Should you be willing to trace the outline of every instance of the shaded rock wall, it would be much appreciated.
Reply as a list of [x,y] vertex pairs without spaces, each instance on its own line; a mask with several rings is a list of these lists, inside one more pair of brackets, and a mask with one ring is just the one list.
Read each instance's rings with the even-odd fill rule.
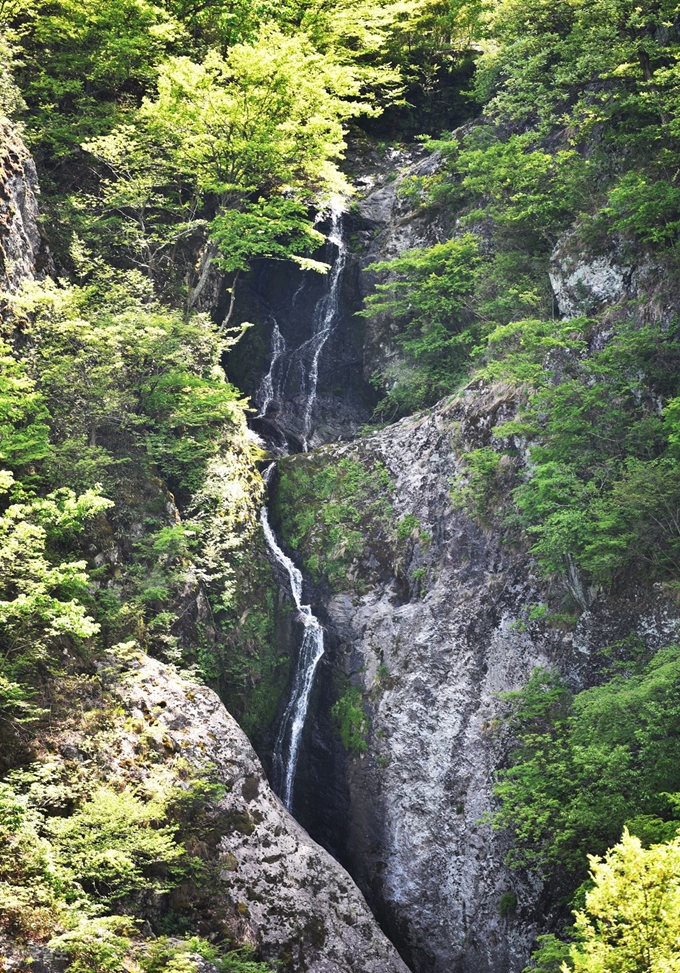
[[[257,263],[238,285],[234,322],[250,322],[251,326],[227,358],[226,367],[229,378],[251,397],[258,408],[263,404],[261,389],[272,359],[272,334],[276,325],[286,345],[274,377],[276,389],[264,419],[253,419],[252,427],[274,443],[287,436],[293,449],[301,447],[306,399],[305,389],[311,366],[315,315],[329,284],[329,276],[312,271],[303,272],[290,263],[262,261]],[[358,260],[350,252],[340,284],[340,313],[319,357],[318,394],[312,413],[313,445],[354,435],[370,417],[375,394],[363,377],[363,322],[354,315],[361,305]],[[327,244],[315,257],[329,263],[335,259],[337,251]],[[345,217],[345,236],[350,233],[351,219]],[[329,225],[320,223],[319,230],[326,232]]]

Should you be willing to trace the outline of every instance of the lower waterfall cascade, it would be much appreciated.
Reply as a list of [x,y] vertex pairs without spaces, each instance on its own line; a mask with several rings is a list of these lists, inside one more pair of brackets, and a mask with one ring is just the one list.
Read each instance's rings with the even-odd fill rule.
[[[295,775],[299,754],[302,733],[308,710],[310,696],[317,667],[324,653],[324,641],[323,628],[312,612],[310,606],[301,604],[303,579],[300,571],[281,549],[270,525],[267,507],[263,506],[261,512],[261,523],[267,547],[275,560],[285,571],[288,577],[291,593],[298,612],[298,618],[304,629],[289,699],[280,721],[273,748],[273,785],[288,810],[292,811]],[[265,481],[269,482],[274,470],[274,464],[270,464],[265,473]]]

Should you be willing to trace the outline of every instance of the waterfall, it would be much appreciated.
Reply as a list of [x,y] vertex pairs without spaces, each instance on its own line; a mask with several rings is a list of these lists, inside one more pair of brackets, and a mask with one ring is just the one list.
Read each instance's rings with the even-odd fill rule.
[[347,258],[347,249],[342,232],[343,205],[341,200],[333,200],[331,204],[331,227],[328,237],[328,242],[336,246],[338,253],[331,270],[328,289],[317,305],[314,317],[314,334],[307,344],[312,347],[312,357],[305,390],[306,400],[302,425],[302,437],[303,451],[307,452],[309,448],[308,440],[310,435],[313,410],[317,395],[319,362],[323,349],[337,322],[339,308],[340,288]]
[[[338,250],[329,273],[327,287],[314,307],[311,338],[295,349],[288,349],[277,321],[273,320],[270,366],[260,385],[256,397],[259,407],[257,418],[264,418],[272,400],[282,399],[291,361],[296,360],[302,372],[301,381],[304,404],[301,426],[302,450],[307,453],[313,431],[312,427],[319,380],[319,364],[324,347],[338,322],[342,278],[347,259],[347,249],[342,232],[344,200],[332,200],[330,207],[330,229],[327,241]],[[273,786],[287,808],[292,809],[295,777],[301,742],[316,671],[324,650],[323,628],[309,606],[302,604],[303,575],[282,550],[270,525],[268,507],[263,505],[260,518],[267,547],[273,560],[286,574],[292,597],[303,629],[301,642],[289,697],[278,726],[273,749]],[[292,297],[292,305],[297,299],[305,285],[306,274]],[[265,483],[269,483],[275,467],[273,462],[264,473]]]
[[263,379],[254,398],[260,405],[256,418],[261,418],[265,416],[270,404],[276,396],[278,391],[275,381],[277,366],[286,350],[286,343],[281,333],[276,319],[272,318],[273,324],[271,343],[271,358],[269,370]]
[[[310,606],[301,604],[303,579],[300,571],[281,549],[269,522],[268,509],[263,505],[260,517],[266,544],[274,559],[286,572],[299,620],[303,626],[303,635],[289,699],[279,725],[273,752],[274,787],[288,809],[292,811],[294,782],[302,733],[307,715],[309,700],[317,667],[324,652],[323,630],[317,618],[312,614]],[[266,484],[270,480],[275,467],[273,463],[265,471],[264,477]]]
[[[269,367],[253,397],[258,409],[255,419],[268,419],[288,440],[290,433],[299,442],[303,452],[308,452],[313,432],[314,412],[318,399],[320,361],[324,348],[340,321],[340,304],[342,280],[347,261],[348,249],[343,236],[343,219],[345,202],[341,197],[332,200],[327,211],[320,213],[316,221],[331,220],[326,244],[335,250],[334,258],[323,289],[310,314],[311,336],[295,347],[290,336],[286,341],[276,318],[270,317],[272,324]],[[304,274],[289,302],[289,310],[293,310],[315,273],[307,270]],[[282,427],[278,411],[276,416],[266,416],[273,401],[284,414]],[[282,320],[284,332],[291,325]]]

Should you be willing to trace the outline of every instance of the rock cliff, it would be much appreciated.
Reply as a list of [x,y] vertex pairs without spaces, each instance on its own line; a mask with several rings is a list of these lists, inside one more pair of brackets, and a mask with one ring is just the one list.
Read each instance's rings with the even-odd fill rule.
[[9,122],[0,120],[0,287],[12,292],[17,290],[23,281],[43,277],[53,270],[52,261],[41,234],[38,221],[39,214],[37,198],[39,194],[38,179],[35,165],[22,141]]
[[[478,525],[463,510],[456,489],[465,482],[464,451],[492,445],[492,428],[515,415],[516,404],[510,389],[473,384],[461,396],[353,443],[324,447],[313,457],[294,457],[281,464],[283,478],[296,468],[310,486],[300,500],[307,504],[308,540],[294,553],[298,562],[323,563],[321,535],[328,518],[328,476],[346,460],[368,471],[384,468],[390,478],[392,521],[410,525],[408,543],[397,551],[360,499],[362,548],[329,583],[328,576],[315,587],[314,609],[325,622],[328,651],[301,760],[298,811],[303,822],[348,866],[385,929],[416,973],[518,973],[526,964],[535,936],[550,929],[557,913],[555,889],[544,888],[535,876],[506,868],[507,838],[490,827],[494,773],[506,761],[508,738],[497,729],[505,708],[500,694],[522,687],[535,666],[558,668],[576,691],[598,680],[598,651],[636,632],[651,650],[674,640],[680,619],[677,603],[661,588],[621,583],[613,594],[585,588],[576,570],[558,584],[541,576],[527,550],[506,538],[500,524]],[[560,315],[600,314],[602,323],[594,344],[606,339],[608,315],[633,311],[640,321],[671,321],[677,299],[663,284],[663,269],[615,239],[598,252],[588,253],[574,228],[561,239],[552,257],[550,278]],[[410,175],[430,175],[438,166],[437,155],[392,151],[388,158],[361,156],[355,178],[362,190],[351,219],[361,247],[356,259],[362,267],[415,247],[429,246],[452,234],[445,214],[419,211],[401,190]],[[334,705],[347,683],[357,689],[368,718],[365,753],[342,754]],[[364,326],[363,376],[399,365],[400,352],[394,341],[394,323],[385,315]],[[572,625],[530,619],[532,606],[569,599],[579,620]],[[369,272],[359,279],[363,297],[379,278]],[[326,493],[313,498],[317,475]],[[521,457],[523,443],[512,443]]]
[[[355,559],[340,590],[319,592],[318,611],[325,617],[331,660],[323,675],[328,685],[344,677],[360,689],[369,720],[366,752],[347,759],[348,808],[335,817],[348,816],[341,854],[389,934],[417,973],[518,973],[525,966],[534,936],[550,926],[544,888],[530,875],[505,868],[506,840],[484,820],[493,807],[493,772],[503,764],[508,739],[496,729],[504,710],[498,694],[522,687],[535,665],[557,667],[578,690],[591,682],[599,664],[596,651],[636,631],[651,648],[671,642],[680,620],[677,604],[658,589],[620,591],[616,597],[595,594],[572,632],[528,618],[530,607],[552,597],[527,553],[507,548],[498,532],[480,529],[453,501],[452,489],[462,470],[457,457],[462,447],[487,441],[492,424],[508,416],[513,406],[502,389],[475,389],[427,414],[404,420],[357,443],[325,448],[322,461],[332,467],[348,457],[369,469],[383,463],[393,483],[392,505],[395,519],[413,518],[412,546],[400,563],[390,560],[375,533],[367,532],[363,552]],[[319,712],[305,758],[313,767],[328,759],[328,713]],[[500,905],[506,892],[517,898],[510,911]],[[333,822],[334,808],[326,808],[326,820]],[[306,457],[295,457],[295,465],[310,462]]]
[[[285,962],[291,969],[322,973],[349,971],[372,973],[405,973],[405,967],[376,924],[356,886],[342,867],[310,839],[270,790],[260,764],[246,737],[211,689],[185,681],[157,662],[144,657],[124,678],[114,690],[138,726],[148,728],[161,743],[172,765],[177,754],[195,766],[210,763],[227,792],[215,808],[216,850],[219,859],[222,888],[213,890],[217,906],[216,926],[231,922],[239,927],[239,937],[257,944],[265,958]],[[120,755],[134,752],[135,738],[132,733],[120,741]]]

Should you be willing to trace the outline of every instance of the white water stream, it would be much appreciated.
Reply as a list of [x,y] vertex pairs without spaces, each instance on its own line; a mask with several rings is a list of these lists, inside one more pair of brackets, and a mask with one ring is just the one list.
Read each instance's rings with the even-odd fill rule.
[[312,348],[312,358],[305,390],[306,402],[303,418],[303,451],[307,452],[309,448],[308,439],[310,432],[314,405],[316,400],[318,384],[319,362],[323,349],[337,322],[339,309],[340,287],[347,258],[347,249],[342,232],[342,223],[343,209],[340,202],[334,201],[331,205],[331,228],[327,240],[338,248],[338,253],[331,269],[328,290],[316,306],[314,320],[314,334],[309,343]]
[[[260,517],[264,535],[269,550],[287,574],[292,596],[298,612],[298,618],[303,626],[303,634],[289,699],[278,729],[273,752],[274,787],[288,809],[292,811],[293,791],[301,738],[307,714],[309,700],[318,664],[324,653],[323,629],[309,606],[301,604],[303,575],[288,556],[281,550],[269,522],[268,509],[263,505]],[[269,482],[276,466],[272,463],[264,473],[265,482]]]
[[286,343],[279,329],[278,322],[274,319],[271,342],[271,360],[268,372],[262,380],[255,397],[256,401],[260,402],[260,408],[255,418],[261,418],[265,416],[269,406],[275,397],[277,389],[275,382],[277,366],[286,349]]
[[[275,562],[285,571],[303,632],[289,698],[279,724],[273,748],[273,786],[287,808],[292,811],[295,778],[302,736],[317,667],[324,653],[323,628],[309,606],[302,604],[303,575],[292,561],[282,550],[270,525],[268,509],[264,505],[260,517],[266,544]],[[306,400],[302,420],[302,449],[308,451],[318,387],[320,359],[325,345],[338,323],[342,277],[347,259],[347,249],[342,232],[343,202],[334,200],[330,208],[331,225],[328,240],[338,251],[329,274],[328,285],[314,312],[312,337],[292,352],[288,351],[276,320],[272,331],[270,367],[258,390],[259,418],[264,417],[272,401],[281,398],[287,372],[283,359],[289,354],[298,358],[301,365],[307,360],[309,364],[307,373],[302,375],[302,390]],[[264,473],[265,483],[270,482],[275,466],[273,462]],[[293,304],[304,285],[304,279],[293,298]]]

